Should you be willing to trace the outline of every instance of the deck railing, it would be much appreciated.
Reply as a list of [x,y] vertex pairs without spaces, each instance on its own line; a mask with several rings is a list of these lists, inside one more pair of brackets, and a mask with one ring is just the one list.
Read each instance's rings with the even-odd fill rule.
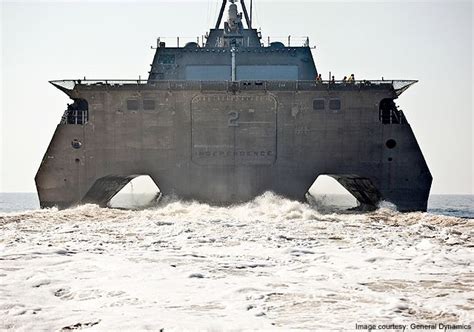
[[88,110],[66,110],[63,115],[59,124],[85,125],[88,121]]
[[[158,48],[164,43],[165,47],[175,47],[180,48],[184,46],[189,43],[196,43],[200,47],[205,47],[207,43],[207,39],[205,35],[193,37],[186,36],[168,37],[158,37],[156,42],[156,46],[151,46],[152,50]],[[260,41],[262,47],[268,47],[274,42],[278,42],[282,43],[286,47],[310,47],[310,42],[308,36],[261,36]]]
[[356,88],[360,89],[370,87],[383,87],[392,86],[395,91],[400,94],[410,86],[417,82],[417,80],[365,80],[345,81],[341,80],[286,81],[267,81],[261,80],[249,81],[245,80],[232,82],[233,81],[202,81],[180,80],[170,81],[166,80],[118,79],[113,80],[103,79],[70,79],[66,80],[56,80],[49,82],[63,90],[72,90],[78,86],[92,87],[91,86],[108,88],[109,87],[129,87],[133,85],[141,87],[150,87],[173,90],[200,90],[207,91],[211,90],[228,91],[257,90],[283,90],[287,91],[310,90],[321,88],[331,89],[344,88]]

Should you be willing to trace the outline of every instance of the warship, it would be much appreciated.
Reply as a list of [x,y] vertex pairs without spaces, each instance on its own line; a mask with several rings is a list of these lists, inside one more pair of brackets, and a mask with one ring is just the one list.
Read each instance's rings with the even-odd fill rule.
[[[41,207],[65,208],[90,202],[104,207],[128,183],[137,176],[148,175],[158,186],[162,194],[219,205],[229,205],[247,201],[267,191],[295,200],[304,201],[308,190],[321,174],[335,179],[356,198],[361,209],[374,209],[382,200],[394,203],[399,211],[426,211],[432,177],[407,118],[394,101],[416,80],[335,80],[330,74],[328,80],[323,80],[317,71],[308,38],[298,46],[291,45],[291,40],[267,42],[260,32],[252,27],[252,10],[248,11],[244,0],[223,0],[216,24],[204,37],[177,47],[169,47],[159,38],[147,80],[58,80],[49,82],[71,98],[43,158],[35,179]],[[229,18],[221,25],[225,10]]]

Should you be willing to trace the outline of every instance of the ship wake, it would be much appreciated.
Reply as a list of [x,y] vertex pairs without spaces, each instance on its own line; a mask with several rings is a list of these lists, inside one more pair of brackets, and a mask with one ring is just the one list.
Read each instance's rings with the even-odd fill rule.
[[157,206],[137,211],[101,208],[94,205],[85,205],[66,210],[50,209],[0,215],[1,238],[0,247],[0,328],[57,330],[63,328],[132,329],[187,328],[191,329],[260,328],[355,328],[355,323],[468,323],[473,309],[472,231],[474,220],[420,213],[401,213],[385,207],[369,213],[323,211],[314,204],[304,204],[267,193],[250,202],[226,208],[170,199],[161,201]]

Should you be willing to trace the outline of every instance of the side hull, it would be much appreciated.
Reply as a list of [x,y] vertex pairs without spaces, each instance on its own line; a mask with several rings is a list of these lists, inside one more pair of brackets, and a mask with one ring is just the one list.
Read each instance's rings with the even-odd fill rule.
[[[69,94],[75,98],[84,98],[89,103],[89,122],[84,125],[59,124],[35,179],[42,207],[57,206],[64,208],[86,202],[96,203],[105,206],[112,197],[132,179],[139,175],[150,175],[164,195],[174,194],[184,199],[191,199],[218,204],[232,204],[249,200],[268,190],[292,199],[304,200],[307,192],[318,176],[323,174],[332,176],[353,194],[363,206],[374,208],[382,199],[395,204],[400,211],[425,211],[432,178],[417,142],[409,124],[381,124],[379,112],[380,101],[385,98],[397,98],[392,90],[365,90],[351,89],[340,91],[321,89],[310,91],[276,91],[254,90],[230,92],[148,88],[140,91],[136,88],[98,89],[89,88],[75,90]],[[129,99],[137,100],[141,106],[143,99],[156,100],[155,110],[126,110]],[[325,100],[325,110],[313,110],[314,99]],[[340,100],[340,110],[331,110],[329,102],[334,99]],[[386,143],[390,140],[395,141],[395,146]],[[78,140],[81,147],[73,147]]]

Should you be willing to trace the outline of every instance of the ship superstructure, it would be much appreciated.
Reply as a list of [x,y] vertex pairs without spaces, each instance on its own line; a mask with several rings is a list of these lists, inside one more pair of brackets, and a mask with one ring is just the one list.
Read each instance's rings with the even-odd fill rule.
[[[401,211],[426,210],[432,178],[412,130],[403,112],[397,108],[394,100],[415,81],[370,80],[354,81],[317,80],[318,74],[308,41],[299,46],[273,42],[265,44],[259,32],[253,26],[243,0],[239,0],[243,13],[239,13],[237,3],[224,0],[217,23],[204,40],[186,43],[183,47],[169,47],[159,40],[148,80],[64,80],[51,82],[73,100],[65,112],[44,157],[36,177],[36,183],[42,207],[57,206],[63,208],[90,202],[103,206],[134,177],[147,174],[155,181],[163,194],[217,204],[233,204],[249,200],[268,190],[292,199],[303,200],[308,190],[319,175],[328,175],[336,179],[356,198],[362,208],[374,208],[382,199],[391,202]],[[221,28],[222,18],[227,5],[228,18]]]

